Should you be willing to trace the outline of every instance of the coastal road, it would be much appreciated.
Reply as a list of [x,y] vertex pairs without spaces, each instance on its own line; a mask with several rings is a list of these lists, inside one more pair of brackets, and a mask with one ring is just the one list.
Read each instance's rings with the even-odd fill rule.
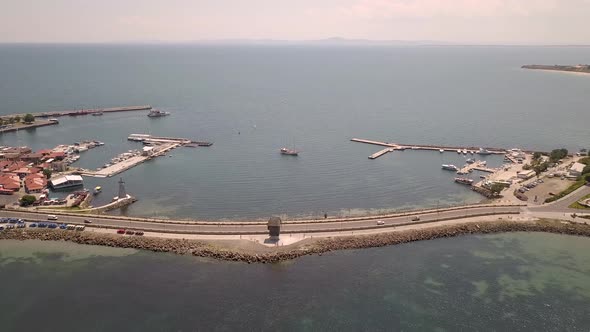
[[569,208],[569,205],[579,200],[586,195],[590,194],[590,186],[585,185],[568,195],[561,199],[554,202],[545,204],[538,206],[529,206],[528,208],[532,213],[541,212],[561,212],[565,213],[569,212],[571,213],[578,212],[576,213],[590,212],[590,211],[577,209]]
[[[92,219],[92,224],[86,226],[112,228],[121,228],[157,232],[183,233],[190,234],[267,234],[267,224],[258,224],[248,225],[247,223],[222,225],[224,223],[198,224],[183,224],[163,223],[147,221],[139,221],[111,218],[103,218],[99,216],[72,216],[60,215],[58,223],[84,224],[84,219]],[[336,221],[297,223],[283,223],[281,233],[297,233],[336,232],[369,229],[382,229],[386,230],[393,226],[417,222],[412,220],[413,216],[398,216],[379,219],[343,221]],[[421,223],[486,215],[515,214],[520,213],[521,206],[487,206],[483,207],[473,207],[455,210],[425,213],[419,215]],[[17,211],[1,210],[0,217],[9,217],[20,218],[30,221],[46,221],[47,213],[34,213]],[[377,225],[377,220],[383,220],[385,224],[381,226]]]

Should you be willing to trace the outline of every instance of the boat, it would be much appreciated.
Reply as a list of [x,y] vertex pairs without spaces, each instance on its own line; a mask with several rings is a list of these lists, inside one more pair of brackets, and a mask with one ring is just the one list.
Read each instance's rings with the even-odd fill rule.
[[456,171],[458,170],[457,166],[449,164],[450,165],[446,164],[443,164],[442,167],[442,169],[447,170]]
[[486,166],[487,165],[487,161],[482,161],[481,164],[481,166]]
[[441,153],[444,153],[444,150],[443,149],[439,149],[440,154]]
[[467,154],[467,150],[465,149],[463,149],[462,153],[466,155]]
[[461,154],[461,150],[459,149],[457,149],[457,153],[460,154]]
[[458,183],[467,185],[471,185],[473,184],[473,180],[471,179],[460,177],[458,177],[453,180]]
[[299,152],[297,150],[286,148],[285,147],[280,149],[280,152],[282,155],[297,156]]
[[467,159],[466,162],[466,163],[471,164],[475,163],[475,160],[470,158],[471,159]]
[[96,186],[98,187],[95,187],[93,192],[95,196],[96,195],[100,193],[102,189],[101,186]]
[[170,113],[168,112],[163,111],[155,109],[152,109],[148,114],[147,116],[150,117],[162,117],[170,115]]
[[483,148],[479,148],[478,152],[477,153],[481,155],[489,155],[493,153]]
[[92,116],[102,116],[103,114],[103,112],[101,111],[97,112],[92,113]]
[[59,120],[55,118],[51,118],[49,119],[48,120],[48,121],[56,123],[59,123]]

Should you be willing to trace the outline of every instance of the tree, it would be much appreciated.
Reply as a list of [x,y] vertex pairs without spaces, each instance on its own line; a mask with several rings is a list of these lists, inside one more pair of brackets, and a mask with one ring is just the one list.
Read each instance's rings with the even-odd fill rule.
[[550,160],[553,162],[555,162],[564,158],[568,155],[568,150],[563,148],[561,149],[554,149],[550,154]]
[[533,160],[537,160],[541,158],[541,156],[542,156],[540,152],[534,152],[533,156]]
[[24,120],[25,123],[31,123],[35,121],[35,117],[31,114],[29,113],[25,115],[23,120]]
[[14,117],[16,123],[19,123],[21,121],[21,117],[18,115]]
[[588,183],[590,183],[590,174],[587,174],[585,177],[585,181]]
[[47,179],[50,179],[52,174],[52,170],[48,169],[43,169],[43,173]]
[[21,202],[20,205],[23,206],[29,206],[35,202],[36,201],[36,197],[32,195],[25,195],[21,198]]
[[581,173],[582,175],[587,174],[589,174],[590,172],[590,165],[586,165],[583,169]]
[[501,191],[505,188],[505,185],[500,183],[495,183],[491,185],[490,189],[494,195],[499,195]]

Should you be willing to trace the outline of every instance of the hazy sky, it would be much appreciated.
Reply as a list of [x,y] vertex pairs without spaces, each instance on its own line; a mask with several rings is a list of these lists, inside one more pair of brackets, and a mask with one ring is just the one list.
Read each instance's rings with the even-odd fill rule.
[[165,0],[0,0],[0,42],[108,42],[131,41],[187,41],[217,39],[275,39],[304,40],[337,37],[382,40],[432,40],[465,43],[590,44],[590,0]]

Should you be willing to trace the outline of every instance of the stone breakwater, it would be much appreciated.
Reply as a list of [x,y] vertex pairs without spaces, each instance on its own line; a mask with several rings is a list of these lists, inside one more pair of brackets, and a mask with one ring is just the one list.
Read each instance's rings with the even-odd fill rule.
[[369,248],[442,238],[448,238],[463,235],[488,234],[510,232],[543,232],[590,237],[590,226],[586,224],[574,224],[555,221],[523,222],[505,221],[488,222],[450,225],[420,229],[406,230],[374,235],[365,235],[320,239],[312,243],[297,247],[292,246],[273,248],[263,248],[265,252],[261,253],[253,253],[249,250],[239,251],[211,245],[205,241],[148,237],[135,237],[87,232],[80,232],[49,230],[11,230],[0,233],[0,239],[28,240],[32,239],[54,241],[69,241],[74,243],[146,250],[157,252],[168,252],[185,255],[191,255],[229,261],[237,261],[249,263],[274,263],[286,260],[291,260],[305,255],[318,254],[340,250]]

